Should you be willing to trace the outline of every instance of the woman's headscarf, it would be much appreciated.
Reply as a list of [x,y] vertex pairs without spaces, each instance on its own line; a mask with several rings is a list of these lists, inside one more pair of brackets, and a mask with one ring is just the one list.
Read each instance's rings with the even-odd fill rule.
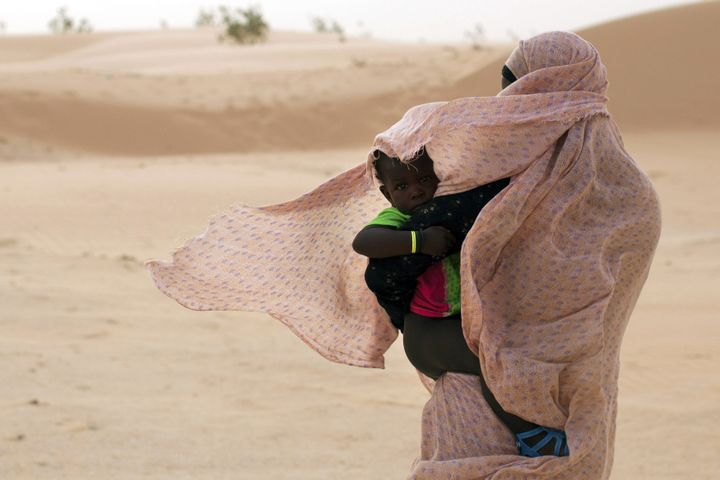
[[366,163],[349,170],[294,201],[258,208],[236,205],[212,218],[206,231],[176,251],[171,262],[151,261],[146,263],[159,289],[182,304],[197,310],[261,310],[277,317],[328,360],[378,368],[397,333],[362,282],[366,260],[351,250],[353,235],[386,204],[373,183],[372,153],[377,149],[407,162],[424,147],[433,160],[440,183],[437,194],[460,192],[512,175],[512,183],[485,206],[462,246],[461,265],[463,328],[468,344],[479,356],[486,381],[505,410],[535,423],[567,431],[571,457],[514,457],[512,440],[484,404],[478,382],[453,373],[440,378],[423,413],[423,446],[411,478],[486,478],[502,473],[502,478],[606,478],[612,461],[619,350],[625,326],[646,277],[659,233],[660,219],[657,198],[649,181],[625,151],[619,134],[606,109],[606,73],[595,47],[574,34],[553,31],[522,42],[507,64],[518,79],[496,97],[473,97],[412,107],[400,121],[376,137]]

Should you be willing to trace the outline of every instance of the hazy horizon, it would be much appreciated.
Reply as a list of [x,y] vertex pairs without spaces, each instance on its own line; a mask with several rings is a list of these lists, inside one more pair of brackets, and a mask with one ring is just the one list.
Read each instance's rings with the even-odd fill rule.
[[[426,0],[369,1],[345,3],[329,0],[310,0],[303,2],[293,2],[286,0],[265,0],[253,2],[219,2],[232,7],[259,6],[272,29],[312,31],[310,18],[317,17],[339,21],[349,36],[369,35],[375,38],[409,41],[444,41],[457,42],[466,40],[465,33],[481,25],[488,41],[506,41],[517,37],[524,38],[546,30],[573,30],[607,21],[648,11],[697,2],[684,0],[638,0],[631,2],[611,0],[597,4],[587,4],[577,8],[577,2],[570,0],[545,1],[540,9],[532,0],[509,0],[494,3],[447,0],[439,12],[437,2]],[[62,5],[73,18],[87,18],[95,31],[160,29],[163,23],[170,28],[192,28],[200,9],[215,8],[218,4],[195,0],[184,1],[160,0],[150,3],[137,0],[95,2],[88,0],[36,0],[31,3],[9,3],[0,7],[0,21],[5,25],[5,34],[33,34],[48,33],[47,23]]]

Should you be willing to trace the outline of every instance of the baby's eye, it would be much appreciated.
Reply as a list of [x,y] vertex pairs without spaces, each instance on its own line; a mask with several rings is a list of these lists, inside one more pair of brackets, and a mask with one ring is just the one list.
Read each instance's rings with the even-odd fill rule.
[[401,184],[397,184],[395,187],[396,190],[404,190],[407,186],[407,184],[405,183],[399,183]]
[[423,183],[425,183],[431,180],[431,177],[428,175],[420,178],[420,182]]

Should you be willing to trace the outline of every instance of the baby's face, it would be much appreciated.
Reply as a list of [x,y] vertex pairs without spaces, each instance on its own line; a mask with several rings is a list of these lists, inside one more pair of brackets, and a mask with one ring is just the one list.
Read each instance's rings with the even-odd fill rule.
[[414,210],[424,205],[432,199],[438,186],[439,180],[435,174],[432,159],[425,155],[410,164],[406,164],[384,158],[379,161],[378,170],[384,185],[379,189],[395,208],[406,214],[412,214]]

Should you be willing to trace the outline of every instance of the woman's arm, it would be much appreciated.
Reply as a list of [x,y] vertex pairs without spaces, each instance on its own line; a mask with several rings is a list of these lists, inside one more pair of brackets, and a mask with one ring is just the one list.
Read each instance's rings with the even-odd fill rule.
[[[386,258],[412,254],[412,235],[410,231],[374,226],[361,230],[356,236],[352,245],[356,252],[370,258]],[[416,252],[434,256],[443,255],[455,245],[455,239],[451,232],[443,227],[436,226],[427,228],[416,234]]]

